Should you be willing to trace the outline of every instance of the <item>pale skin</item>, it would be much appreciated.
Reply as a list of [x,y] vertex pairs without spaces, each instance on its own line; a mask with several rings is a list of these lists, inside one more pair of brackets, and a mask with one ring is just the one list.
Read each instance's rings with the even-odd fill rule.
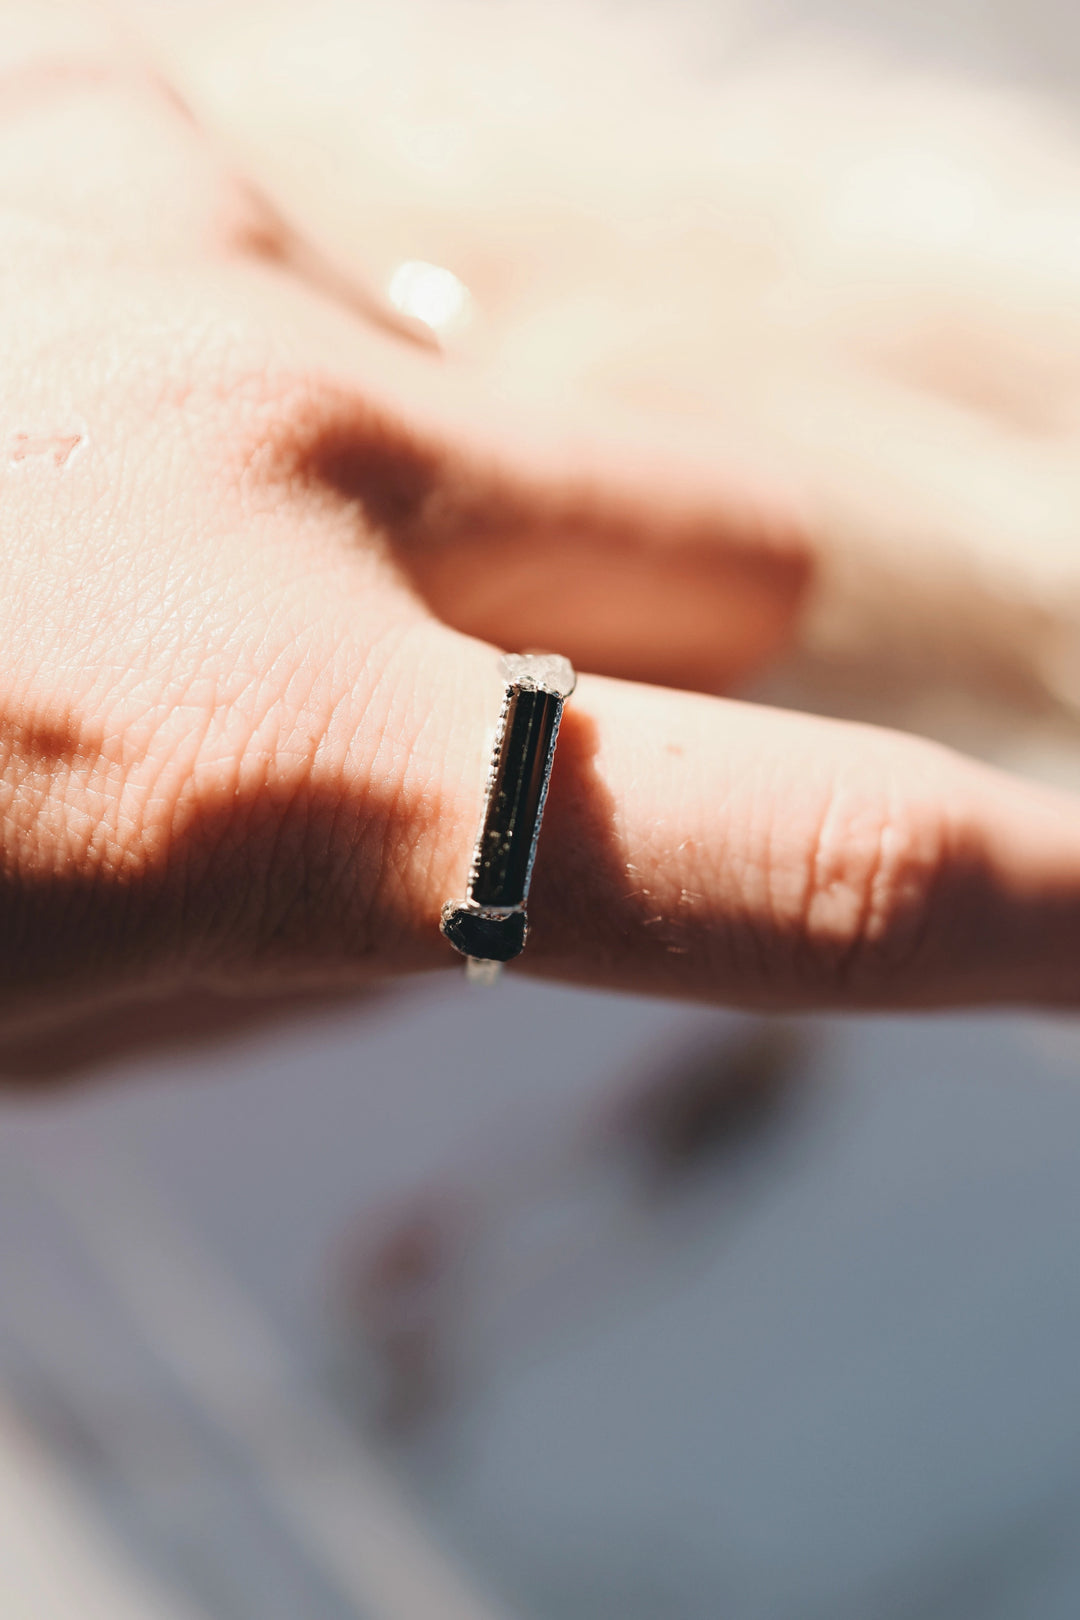
[[11,1053],[126,1009],[206,993],[262,997],[269,1010],[294,993],[352,991],[395,975],[456,965],[437,927],[442,902],[463,893],[498,700],[497,646],[548,646],[587,670],[567,711],[530,902],[533,935],[519,969],[576,982],[771,1008],[934,1007],[997,1002],[1073,1006],[1080,995],[1080,804],[912,738],[675,689],[717,689],[783,644],[810,572],[796,497],[740,444],[632,442],[591,421],[509,420],[501,402],[331,274],[228,169],[167,90],[91,9],[4,5],[0,38],[0,312],[5,360],[0,414],[0,1019]]

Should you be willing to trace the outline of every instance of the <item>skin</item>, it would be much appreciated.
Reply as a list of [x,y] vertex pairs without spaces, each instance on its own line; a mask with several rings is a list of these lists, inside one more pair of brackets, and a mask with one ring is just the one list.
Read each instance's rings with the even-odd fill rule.
[[437,930],[442,901],[463,893],[501,690],[493,644],[553,646],[587,670],[567,711],[530,901],[532,936],[521,969],[582,983],[767,1007],[909,1007],[1008,1002],[1074,1005],[1080,990],[1080,805],[911,738],[670,688],[720,688],[784,644],[810,580],[797,499],[748,444],[620,438],[590,419],[526,420],[328,268],[228,169],[173,96],[95,13],[66,5],[5,6],[0,34],[0,313],[5,361],[0,408],[0,1020],[9,1072],[64,1066],[84,1039],[176,1026],[176,1005],[226,993],[275,1016],[297,994],[354,993],[374,980],[458,963]]

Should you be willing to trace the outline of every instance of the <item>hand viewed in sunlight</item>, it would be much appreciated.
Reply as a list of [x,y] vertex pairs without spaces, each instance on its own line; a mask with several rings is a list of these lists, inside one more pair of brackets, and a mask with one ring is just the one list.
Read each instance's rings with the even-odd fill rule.
[[[0,128],[7,370],[3,449],[0,893],[4,1031],[14,1043],[103,1013],[131,1001],[211,993],[271,998],[350,991],[393,975],[455,965],[438,926],[443,901],[463,893],[501,692],[495,649],[540,646],[568,655],[585,672],[564,721],[530,902],[529,969],[575,982],[763,1006],[911,1006],[1013,1001],[1073,1004],[1080,989],[1080,820],[1074,803],[910,738],[676,690],[727,686],[786,646],[830,577],[829,534],[856,533],[867,470],[791,426],[857,420],[859,365],[838,417],[822,379],[781,392],[779,355],[815,352],[778,328],[773,353],[746,340],[744,370],[717,368],[707,411],[645,400],[596,348],[545,393],[512,358],[531,328],[506,286],[501,307],[478,263],[458,276],[505,337],[469,358],[446,353],[372,291],[390,235],[372,212],[372,280],[352,279],[285,224],[96,12],[59,1],[28,12],[10,5],[2,50],[8,117]],[[659,321],[634,376],[679,333]],[[882,520],[898,521],[903,498],[882,474]],[[535,239],[568,256],[571,244],[537,215]],[[449,267],[451,258],[419,241],[403,259]]]

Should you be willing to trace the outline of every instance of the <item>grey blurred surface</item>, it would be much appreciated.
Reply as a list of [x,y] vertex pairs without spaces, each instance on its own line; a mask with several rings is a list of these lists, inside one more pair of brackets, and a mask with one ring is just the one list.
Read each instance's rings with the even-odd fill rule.
[[[324,1474],[342,1466],[308,1443],[317,1407],[357,1463],[379,1450],[421,1505],[421,1518],[512,1614],[541,1617],[1015,1617],[1050,1620],[1075,1614],[1080,1592],[1080,1266],[1080,1093],[1072,1034],[1008,1019],[834,1020],[799,1025],[787,1080],[748,1132],[719,1132],[710,1154],[659,1189],[613,1166],[623,1088],[676,1068],[685,1053],[737,1051],[750,1020],[513,983],[485,1006],[500,1037],[476,1050],[476,992],[456,982],[418,991],[378,1009],[238,1046],[194,1075],[181,1061],[56,1106],[9,1106],[0,1125],[0,1236],[8,1285],[0,1302],[0,1367],[8,1390],[128,1553],[186,1587],[208,1617],[363,1614],[281,1502],[273,1471]],[[351,1275],[377,1237],[435,1189],[440,1208],[478,1212],[451,1273],[450,1307],[428,1318],[447,1365],[432,1407],[400,1431],[373,1424],[371,1359],[350,1329]],[[251,1316],[281,1369],[270,1382],[229,1323]]]
[[957,70],[1011,85],[1019,84],[1067,95],[1080,83],[1080,14],[1065,0],[945,0],[937,5],[905,5],[896,0],[867,0],[859,5],[850,0],[760,0],[748,9],[748,26],[758,39],[789,30],[802,37],[827,35],[885,49],[917,65]]

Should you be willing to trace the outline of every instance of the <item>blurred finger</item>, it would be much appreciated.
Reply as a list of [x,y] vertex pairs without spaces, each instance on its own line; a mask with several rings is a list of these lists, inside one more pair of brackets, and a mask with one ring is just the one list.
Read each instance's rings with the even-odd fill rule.
[[32,8],[7,0],[0,7],[0,198],[8,208],[39,218],[149,248],[167,240],[190,249],[205,244],[215,212],[225,206],[225,186],[212,153],[204,147],[180,102],[154,72],[125,33],[100,8],[74,0],[44,0]]
[[44,0],[30,8],[13,0],[0,0],[0,201],[9,211],[104,240],[111,251],[191,258],[214,248],[239,250],[284,264],[357,311],[404,330],[385,307],[303,242],[256,188],[232,174],[227,162],[141,48],[106,8],[78,0]]
[[797,496],[761,455],[733,433],[639,432],[601,422],[586,411],[559,420],[504,406],[469,369],[390,345],[375,332],[325,311],[321,332],[304,328],[323,370],[287,459],[294,479],[319,485],[353,509],[363,536],[379,535],[402,578],[437,617],[461,632],[508,647],[554,646],[587,670],[714,691],[785,647],[810,588],[812,560]]
[[689,454],[667,456],[642,442],[614,440],[595,431],[587,448],[578,442],[537,454],[539,435],[502,462],[465,464],[462,483],[451,481],[442,505],[395,536],[395,554],[424,600],[439,617],[470,635],[508,647],[557,647],[584,670],[713,691],[725,688],[787,646],[810,583],[810,557],[794,505],[786,493],[727,450],[697,462]]

